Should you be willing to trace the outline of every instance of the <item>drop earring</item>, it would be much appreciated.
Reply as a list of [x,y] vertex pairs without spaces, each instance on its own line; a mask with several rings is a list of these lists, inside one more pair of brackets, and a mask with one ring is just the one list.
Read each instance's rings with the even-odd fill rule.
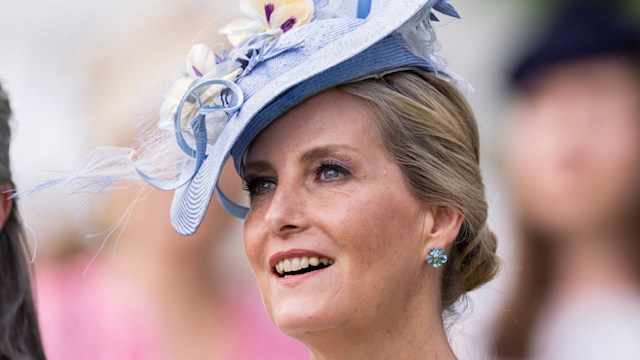
[[429,256],[427,256],[426,261],[427,263],[432,264],[435,269],[439,268],[442,264],[446,263],[448,259],[446,255],[444,253],[444,249],[442,248],[430,248],[429,251]]

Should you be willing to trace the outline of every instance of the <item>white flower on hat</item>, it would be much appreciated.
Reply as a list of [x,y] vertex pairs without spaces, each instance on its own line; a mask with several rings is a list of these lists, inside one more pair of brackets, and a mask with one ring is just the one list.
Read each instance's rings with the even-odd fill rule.
[[314,0],[240,0],[240,11],[249,18],[235,20],[220,30],[220,33],[227,35],[229,40],[234,46],[239,44],[247,38],[253,35],[264,33],[276,35],[284,33],[296,27],[309,23],[313,17],[314,11]]
[[[180,76],[171,87],[165,98],[160,108],[160,119],[158,123],[159,127],[165,129],[174,129],[174,119],[177,108],[183,97],[194,84],[200,80],[216,78],[235,81],[242,71],[238,62],[234,61],[226,61],[216,62],[216,55],[209,47],[203,44],[197,44],[192,47],[187,58],[185,71]],[[203,105],[210,105],[216,102],[219,98],[220,94],[224,87],[220,85],[212,85],[199,94]],[[193,118],[199,110],[199,106],[193,101],[188,101],[184,103],[181,116],[181,127],[187,126],[186,122]]]
[[192,47],[189,53],[187,59],[187,65],[188,71],[192,71],[196,76],[201,77],[206,74],[213,70],[216,66],[215,54],[209,47],[203,44],[197,44]]

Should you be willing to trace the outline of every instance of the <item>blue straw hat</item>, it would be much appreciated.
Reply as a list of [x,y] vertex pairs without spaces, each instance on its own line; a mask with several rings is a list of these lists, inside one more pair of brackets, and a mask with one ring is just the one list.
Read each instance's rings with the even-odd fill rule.
[[[214,191],[225,209],[235,216],[243,218],[249,210],[230,201],[216,186],[223,167],[231,155],[238,172],[242,175],[244,155],[255,137],[273,121],[305,100],[323,91],[353,81],[404,68],[422,68],[437,74],[446,79],[463,84],[463,80],[448,72],[443,63],[435,54],[436,43],[430,21],[438,21],[434,11],[458,18],[456,10],[445,0],[286,0],[240,0],[241,9],[250,18],[237,21],[222,29],[235,46],[232,50],[216,53],[202,45],[194,45],[181,78],[177,80],[161,110],[161,128],[167,128],[175,134],[173,146],[179,148],[186,159],[177,166],[180,170],[172,177],[157,177],[151,168],[150,175],[131,161],[132,152],[121,151],[135,168],[138,176],[155,187],[165,190],[176,190],[171,209],[171,223],[178,233],[185,235],[194,234],[202,221]],[[97,181],[99,190],[123,177],[88,176],[85,171],[82,179],[75,177],[74,181]],[[103,159],[108,152],[100,153],[98,163],[109,162]],[[55,181],[45,186],[61,184]],[[97,168],[94,160],[90,168]],[[73,183],[76,188],[84,185]]]

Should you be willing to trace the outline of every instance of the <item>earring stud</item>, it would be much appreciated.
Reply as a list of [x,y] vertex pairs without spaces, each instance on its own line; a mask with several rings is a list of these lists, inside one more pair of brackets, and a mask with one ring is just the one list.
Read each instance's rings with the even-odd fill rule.
[[432,264],[435,269],[439,268],[442,264],[446,263],[448,259],[446,255],[444,253],[444,249],[442,248],[430,248],[429,251],[429,256],[427,256],[426,261],[427,263]]

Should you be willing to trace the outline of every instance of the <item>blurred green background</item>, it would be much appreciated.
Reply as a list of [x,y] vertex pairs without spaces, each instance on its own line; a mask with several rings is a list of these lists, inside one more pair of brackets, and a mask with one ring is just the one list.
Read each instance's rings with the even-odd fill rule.
[[[540,0],[538,1],[523,1],[522,4],[529,7],[536,8],[544,14],[540,15],[547,15],[543,13],[555,12],[558,8],[571,1],[572,0]],[[617,0],[615,1],[611,1],[611,5],[618,5],[623,7],[629,15],[631,17],[637,22],[640,22],[640,0]],[[586,2],[590,0],[582,0]]]

